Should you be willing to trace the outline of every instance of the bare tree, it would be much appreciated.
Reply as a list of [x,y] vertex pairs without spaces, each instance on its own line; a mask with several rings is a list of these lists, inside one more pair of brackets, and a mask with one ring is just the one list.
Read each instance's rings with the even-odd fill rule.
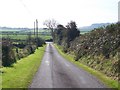
[[47,26],[51,31],[51,34],[53,38],[54,27],[55,29],[57,27],[57,23],[56,20],[52,19],[50,20],[45,20],[43,24]]

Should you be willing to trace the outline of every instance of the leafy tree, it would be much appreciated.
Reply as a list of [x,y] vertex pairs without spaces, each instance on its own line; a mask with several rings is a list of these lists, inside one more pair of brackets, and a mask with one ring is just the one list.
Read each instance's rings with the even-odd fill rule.
[[78,30],[75,22],[71,21],[72,22],[68,23],[69,24],[65,27],[62,25],[61,24],[57,25],[57,27],[54,32],[55,39],[54,37],[54,39],[56,43],[63,46],[63,51],[66,52],[67,52],[67,50],[70,46],[70,42],[74,40],[74,39],[80,35],[80,31]]
[[67,34],[69,35],[67,36],[69,41],[73,41],[74,39],[80,35],[80,31],[78,30],[75,22],[74,21],[70,21],[72,22],[68,23],[67,27],[66,25],[67,29],[68,33]]
[[61,45],[62,41],[65,36],[64,35],[65,31],[65,27],[63,25],[59,24],[58,26],[57,24],[57,27],[54,32],[55,38],[55,42],[60,45]]

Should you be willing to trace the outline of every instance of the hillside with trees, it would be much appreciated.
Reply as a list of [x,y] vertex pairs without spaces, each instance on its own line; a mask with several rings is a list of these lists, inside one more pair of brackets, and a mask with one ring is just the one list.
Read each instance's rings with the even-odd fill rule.
[[118,79],[119,71],[119,67],[117,66],[120,66],[119,60],[120,58],[120,23],[113,24],[107,25],[109,26],[97,28],[88,33],[84,34],[80,34],[79,30],[77,28],[76,23],[72,21],[73,22],[67,23],[69,24],[65,27],[62,25],[58,25],[55,31],[54,30],[55,39],[54,37],[54,42],[61,46],[64,52],[69,54],[74,55],[74,60],[84,64],[88,66],[105,74],[113,79],[120,81],[119,77]]

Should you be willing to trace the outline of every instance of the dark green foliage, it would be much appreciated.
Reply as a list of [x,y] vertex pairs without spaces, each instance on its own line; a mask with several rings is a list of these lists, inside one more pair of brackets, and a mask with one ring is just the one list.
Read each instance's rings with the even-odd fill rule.
[[53,39],[46,39],[48,40],[44,40],[47,42],[53,42]]
[[30,45],[28,45],[23,49],[26,49],[28,52],[28,54],[31,54],[35,52],[34,48]]
[[37,37],[39,38],[31,38],[29,41],[29,38],[27,39],[26,44],[29,45],[36,45],[38,47],[43,46],[41,45],[45,44],[45,40],[42,40],[44,39]]
[[[25,44],[21,45],[23,44],[19,44],[15,46],[23,45],[22,46],[24,45],[26,45],[21,49],[23,50],[18,50],[18,51],[17,55],[16,55],[18,59],[28,56],[30,54],[32,54],[36,51],[34,50],[38,48],[36,47],[41,47],[44,43],[45,45],[45,41],[43,39],[39,38],[31,38],[30,42],[29,40],[25,40],[27,41],[23,43]],[[19,48],[18,46],[17,48]],[[29,42],[28,43],[28,41],[29,41]]]
[[26,46],[25,43],[20,43],[18,44],[12,44],[15,46],[22,49],[23,48]]
[[14,44],[8,37],[7,39],[3,38],[2,43],[2,65],[5,66],[10,66],[18,60],[20,60],[22,58],[34,53],[36,48],[41,46],[46,43],[45,42],[43,39],[39,38],[35,39],[37,38],[29,38],[25,41],[20,42],[16,41],[17,43],[14,42]]
[[63,25],[58,25],[55,31],[54,32],[55,39],[54,37],[55,40],[54,40],[57,44],[61,45],[63,38],[64,37],[66,36],[64,36],[65,28]]
[[80,35],[80,31],[78,30],[75,22],[72,21],[69,23],[68,24],[65,28],[63,25],[57,25],[57,27],[54,31],[54,37],[55,35],[54,40],[58,45],[62,45],[63,47],[63,51],[66,52],[67,52],[69,47],[70,47],[70,42],[74,40],[74,39]]
[[76,23],[72,21],[69,23],[68,24],[66,27],[67,27],[67,36],[69,41],[73,41],[75,38],[79,36],[80,32],[77,28]]
[[2,65],[5,66],[12,66],[10,65],[16,62],[15,56],[13,51],[13,47],[10,40],[11,39],[7,40],[9,39],[5,40],[2,40]]
[[39,47],[41,46],[46,43],[45,42],[42,38],[37,38],[36,37],[35,42],[38,48]]

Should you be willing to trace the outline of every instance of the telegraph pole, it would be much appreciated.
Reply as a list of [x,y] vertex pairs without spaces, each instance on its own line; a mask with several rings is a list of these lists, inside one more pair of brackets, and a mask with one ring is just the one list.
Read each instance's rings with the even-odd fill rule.
[[120,22],[120,0],[118,3],[118,22]]
[[35,21],[34,23],[34,39],[35,37]]
[[36,36],[37,48],[37,50],[39,45],[38,44],[39,41],[38,40],[38,20],[36,18]]
[[38,20],[36,18],[36,36],[38,39]]

